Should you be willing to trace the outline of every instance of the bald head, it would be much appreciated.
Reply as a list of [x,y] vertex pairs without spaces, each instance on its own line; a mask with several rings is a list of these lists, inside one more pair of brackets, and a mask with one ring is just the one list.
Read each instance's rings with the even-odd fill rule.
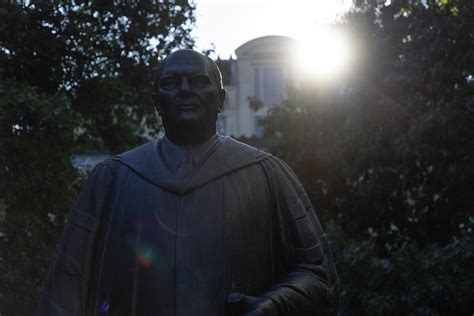
[[185,55],[192,56],[192,55],[199,56],[206,65],[213,81],[213,84],[219,89],[223,89],[222,75],[217,65],[211,58],[191,49],[182,49],[172,53],[168,56],[158,65],[155,78],[155,87],[158,87],[160,82],[163,71],[168,61],[176,57],[181,55]]

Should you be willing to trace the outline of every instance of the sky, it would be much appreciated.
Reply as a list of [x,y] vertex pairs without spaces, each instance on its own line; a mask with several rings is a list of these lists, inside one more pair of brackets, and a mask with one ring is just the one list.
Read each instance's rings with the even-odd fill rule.
[[262,36],[273,35],[279,35],[288,36],[300,40],[310,37],[314,31],[323,26],[334,22],[337,18],[351,7],[351,0],[259,0],[195,0],[196,6],[196,24],[192,34],[196,41],[196,48],[201,51],[214,47],[216,54],[225,59],[234,54],[235,49],[249,40]]

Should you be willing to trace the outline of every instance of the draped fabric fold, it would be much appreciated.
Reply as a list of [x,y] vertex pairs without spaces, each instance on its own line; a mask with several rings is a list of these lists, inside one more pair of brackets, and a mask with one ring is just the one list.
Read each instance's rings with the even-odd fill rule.
[[62,234],[41,294],[38,315],[234,315],[226,303],[230,293],[236,293],[259,298],[265,315],[305,315],[316,310],[320,313],[332,312],[338,301],[338,279],[324,233],[308,198],[297,178],[288,166],[276,157],[226,137],[220,136],[187,174],[176,177],[176,170],[170,170],[159,151],[161,138],[99,164],[92,173],[81,193]]

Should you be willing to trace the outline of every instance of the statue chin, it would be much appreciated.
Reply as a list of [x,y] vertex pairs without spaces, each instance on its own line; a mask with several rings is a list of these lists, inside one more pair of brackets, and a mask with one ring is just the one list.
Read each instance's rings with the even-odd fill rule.
[[217,112],[215,115],[202,115],[201,111],[197,110],[198,111],[182,111],[179,116],[177,116],[174,122],[164,121],[164,125],[166,134],[170,140],[177,144],[184,144],[189,145],[202,143],[214,135],[216,131]]
[[204,142],[215,134],[215,124],[207,124],[202,118],[190,117],[184,117],[176,121],[176,123],[169,127],[165,126],[165,131],[168,138],[174,143],[178,145],[196,145]]

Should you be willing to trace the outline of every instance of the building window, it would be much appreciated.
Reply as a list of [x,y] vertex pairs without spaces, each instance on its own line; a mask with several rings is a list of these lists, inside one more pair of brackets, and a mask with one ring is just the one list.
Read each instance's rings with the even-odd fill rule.
[[261,101],[266,105],[271,105],[280,103],[284,98],[284,92],[285,87],[284,82],[284,73],[282,67],[272,66],[259,66],[254,68],[254,89],[255,97]]
[[226,117],[222,116],[218,116],[217,125],[216,123],[217,132],[221,135],[227,135]]

